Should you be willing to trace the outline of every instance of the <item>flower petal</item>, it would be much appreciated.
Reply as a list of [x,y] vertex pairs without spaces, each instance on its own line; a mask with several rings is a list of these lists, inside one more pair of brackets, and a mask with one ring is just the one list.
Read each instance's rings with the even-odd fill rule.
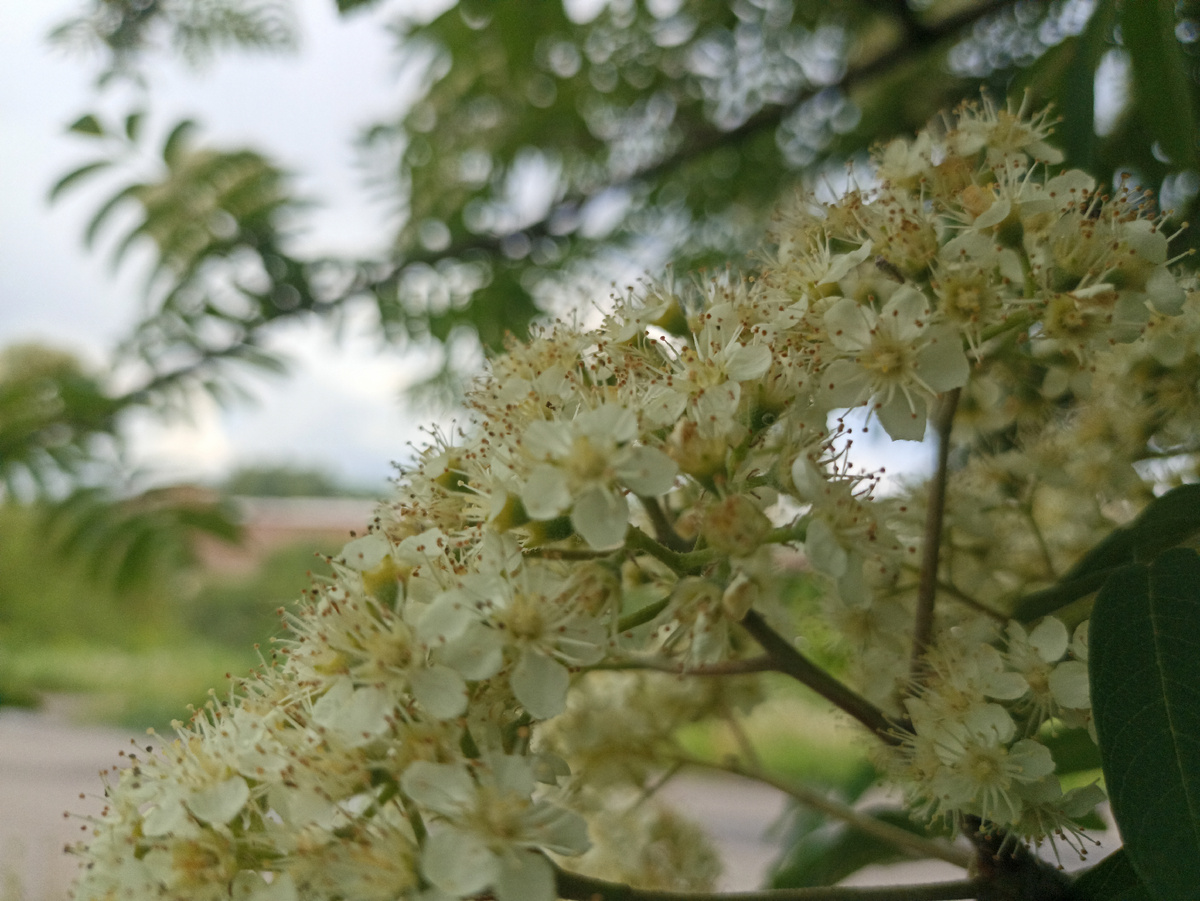
[[460,898],[478,894],[494,883],[500,872],[500,861],[479,835],[447,827],[434,833],[426,840],[421,859],[421,870],[430,883],[450,895]]
[[466,710],[468,699],[467,688],[462,676],[449,666],[436,665],[417,669],[410,674],[410,683],[413,694],[419,704],[432,716],[438,719],[449,719],[459,716]]
[[638,495],[649,497],[657,497],[670,490],[678,473],[678,466],[668,455],[656,448],[644,446],[635,446],[624,449],[619,456],[614,469],[615,474],[620,481]]
[[628,503],[623,495],[617,491],[599,486],[593,486],[585,491],[577,500],[571,512],[571,522],[576,531],[593,549],[602,550],[614,548],[623,544],[628,527],[629,512]]
[[547,859],[541,854],[530,851],[523,851],[500,858],[499,872],[493,884],[494,893],[498,901],[553,901],[557,897],[554,873]]
[[565,710],[567,692],[569,685],[569,674],[566,667],[549,657],[533,649],[527,649],[512,674],[510,681],[515,697],[535,719],[550,719]]

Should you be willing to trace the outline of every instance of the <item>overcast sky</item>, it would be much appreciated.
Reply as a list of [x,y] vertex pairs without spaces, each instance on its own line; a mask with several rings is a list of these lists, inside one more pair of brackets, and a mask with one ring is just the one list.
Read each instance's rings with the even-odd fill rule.
[[[0,289],[0,346],[29,339],[63,346],[98,364],[138,317],[142,268],[134,258],[112,278],[105,246],[91,254],[82,247],[82,230],[103,192],[68,193],[52,209],[45,200],[49,186],[66,171],[90,158],[89,142],[66,135],[65,125],[96,107],[96,94],[88,87],[96,65],[49,47],[44,37],[52,26],[83,5],[85,0],[1,0],[0,5]],[[333,0],[295,0],[302,20],[302,49],[296,56],[270,56],[233,52],[199,73],[160,58],[154,65],[148,126],[156,147],[166,127],[186,116],[202,123],[201,137],[222,146],[254,145],[300,176],[298,191],[322,202],[303,245],[315,251],[364,253],[379,245],[388,231],[360,183],[351,143],[358,127],[399,107],[406,92],[379,13],[339,19]],[[280,461],[321,466],[354,483],[380,485],[392,472],[390,461],[404,457],[408,440],[419,440],[420,415],[406,409],[398,395],[421,365],[377,350],[369,316],[359,317],[339,343],[317,322],[275,329],[273,342],[295,362],[290,377],[255,380],[251,386],[259,401],[225,409],[201,403],[191,424],[138,423],[133,431],[136,458],[165,477],[215,477],[241,462]],[[103,109],[120,116],[134,108],[135,95],[127,90],[106,95]]]

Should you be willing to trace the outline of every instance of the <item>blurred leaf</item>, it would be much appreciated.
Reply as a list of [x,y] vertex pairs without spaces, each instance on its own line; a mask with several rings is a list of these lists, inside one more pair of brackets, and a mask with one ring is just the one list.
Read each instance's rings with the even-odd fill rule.
[[17,344],[0,350],[0,479],[11,494],[22,495],[21,480],[28,479],[39,489],[56,477],[77,475],[93,456],[97,443],[110,443],[116,436],[116,417],[123,405],[122,401],[109,395],[96,377],[90,375],[72,354],[50,347],[34,344]]
[[114,194],[109,197],[93,215],[84,230],[84,244],[89,248],[93,245],[98,234],[115,210],[124,202],[136,198],[139,190],[143,187],[139,184],[133,184],[122,188]]
[[51,31],[50,40],[57,44],[92,49],[99,47],[108,51],[108,63],[102,77],[133,71],[147,49],[169,45],[190,64],[197,66],[207,62],[219,48],[228,47],[274,51],[294,49],[297,42],[296,27],[290,4],[281,0],[126,0],[92,0],[81,13],[60,23]]
[[103,126],[97,117],[92,114],[86,114],[75,121],[68,126],[69,131],[83,135],[100,137],[106,134]]
[[[782,843],[784,849],[770,871],[769,886],[775,890],[833,885],[867,865],[912,859],[894,845],[798,803],[790,807]],[[870,765],[863,765],[842,785],[830,788],[831,794],[843,803],[853,804],[879,777]],[[862,812],[881,821],[917,835],[927,836],[931,833],[922,826],[913,822],[907,813],[897,808],[872,808]]]
[[1101,765],[1100,750],[1084,728],[1055,731],[1040,735],[1037,739],[1049,748],[1055,762],[1056,772],[1060,775],[1099,769]]
[[1060,609],[1075,600],[1098,589],[1108,576],[1127,563],[1152,560],[1163,551],[1185,542],[1200,533],[1200,482],[1178,486],[1151,501],[1132,522],[1116,529],[1090,550],[1053,587],[1025,596],[1014,611],[1014,618],[1027,622]]
[[194,542],[199,534],[227,542],[236,542],[242,532],[231,507],[211,491],[180,485],[149,490],[121,500],[100,488],[80,488],[46,510],[45,532],[62,554],[83,562],[93,578],[120,591],[139,591],[161,582],[194,562]]
[[185,119],[178,123],[172,128],[164,142],[162,153],[162,159],[169,167],[176,164],[179,153],[199,127],[195,120]]
[[1179,548],[1163,552],[1153,563],[1128,565],[1108,580],[1095,601],[1089,633],[1089,669],[1093,710],[1111,807],[1133,868],[1158,901],[1191,901],[1200,882],[1200,604],[1200,559],[1194,550]]
[[126,118],[124,128],[126,138],[132,142],[136,142],[139,138],[141,126],[144,119],[144,113],[140,111],[129,114]]
[[48,194],[48,199],[53,202],[64,192],[89,176],[112,166],[112,160],[98,160],[81,166],[69,172],[57,180],[51,188]]
[[1126,0],[1122,5],[1121,26],[1122,40],[1129,53],[1132,78],[1132,104],[1137,114],[1157,140],[1175,169],[1198,168],[1197,126],[1188,65],[1175,33],[1176,23],[1175,3],[1170,0]]
[[1075,880],[1072,887],[1072,901],[1157,901],[1139,880],[1123,847],[1114,852],[1095,865],[1085,870]]
[[1055,143],[1065,152],[1067,164],[1094,172],[1097,143],[1094,120],[1096,71],[1105,53],[1115,45],[1113,34],[1117,22],[1118,0],[1099,0],[1082,34],[1064,39],[1014,80],[1014,92],[1029,89],[1035,107],[1052,102],[1062,121],[1056,131]]
[[[890,843],[842,823],[827,822],[801,836],[770,876],[770,887],[774,889],[802,888],[834,885],[866,866],[892,863],[913,859]],[[926,830],[914,823],[906,811],[890,808],[874,808],[860,811],[880,821],[918,835],[927,836]]]

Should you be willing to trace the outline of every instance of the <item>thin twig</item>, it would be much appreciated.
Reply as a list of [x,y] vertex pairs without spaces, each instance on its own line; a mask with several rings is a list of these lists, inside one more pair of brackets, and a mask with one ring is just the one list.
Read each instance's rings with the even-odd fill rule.
[[698,550],[684,553],[677,552],[656,541],[640,529],[631,525],[626,534],[625,546],[627,550],[646,553],[663,563],[676,573],[682,575],[699,573],[703,568],[717,559],[720,555],[713,549]]
[[638,495],[639,501],[647,513],[655,532],[657,541],[672,550],[683,553],[690,552],[693,548],[694,542],[688,541],[678,535],[656,498],[650,497],[645,497]]
[[761,646],[774,663],[774,670],[794,678],[863,724],[885,743],[896,745],[902,742],[897,731],[903,729],[903,724],[892,721],[878,707],[814,664],[801,654],[794,645],[769,626],[759,613],[751,610],[740,623]]
[[923,670],[923,657],[932,639],[941,540],[945,506],[951,429],[961,390],[955,389],[942,396],[935,419],[938,444],[938,455],[936,471],[930,483],[924,533],[924,540],[913,638],[911,670],[914,681],[918,680]]
[[[938,591],[959,602],[973,610],[1002,624],[1008,622],[1010,616],[992,608],[965,592],[950,582],[943,579],[939,579],[936,586]],[[903,564],[903,569],[909,572],[920,573],[919,567],[907,564]]]
[[974,853],[943,841],[922,836],[857,810],[849,805],[831,798],[808,786],[785,779],[767,772],[760,767],[745,767],[734,760],[710,762],[688,757],[685,762],[691,765],[722,770],[772,786],[803,804],[894,846],[903,853],[918,859],[932,858],[942,860],[965,869],[969,867],[974,859]]

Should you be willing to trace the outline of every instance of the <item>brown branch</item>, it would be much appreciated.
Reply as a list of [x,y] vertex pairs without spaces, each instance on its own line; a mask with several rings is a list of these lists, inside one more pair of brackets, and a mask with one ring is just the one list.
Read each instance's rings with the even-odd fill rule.
[[971,852],[942,840],[923,836],[887,822],[826,795],[812,787],[765,771],[760,767],[744,767],[734,759],[711,762],[689,757],[684,760],[688,765],[729,772],[773,787],[802,804],[894,846],[903,853],[915,859],[939,859],[967,870],[974,858]]
[[914,680],[918,680],[923,670],[923,658],[932,638],[940,552],[944,515],[951,429],[961,389],[955,389],[942,396],[935,419],[938,442],[938,457],[936,471],[930,483],[924,533],[924,538],[912,651],[911,672]]
[[740,623],[761,646],[774,663],[774,671],[790,676],[806,686],[863,724],[885,743],[896,745],[902,743],[898,733],[904,726],[888,718],[878,707],[814,664],[798,651],[793,644],[769,626],[759,613],[751,610]]
[[567,871],[555,866],[555,874],[557,897],[571,901],[951,901],[974,898],[985,885],[981,880],[972,880],[916,885],[861,887],[820,887],[741,892],[689,892],[637,889],[627,885],[589,877]]

